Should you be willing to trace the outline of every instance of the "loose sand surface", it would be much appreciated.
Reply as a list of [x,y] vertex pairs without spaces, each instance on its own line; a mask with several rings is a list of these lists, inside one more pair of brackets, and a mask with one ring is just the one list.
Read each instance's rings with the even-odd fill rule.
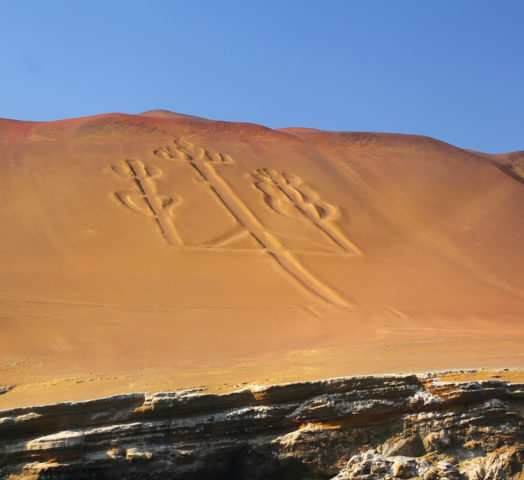
[[0,119],[0,359],[0,394],[0,407],[83,399],[128,392],[202,387],[218,392],[253,383],[274,383],[361,374],[524,366],[524,200],[523,153],[489,155],[463,150],[427,137],[389,134],[328,132],[306,129],[271,130],[258,125],[220,122],[155,110],[141,115],[110,114],[55,122],[23,122]]

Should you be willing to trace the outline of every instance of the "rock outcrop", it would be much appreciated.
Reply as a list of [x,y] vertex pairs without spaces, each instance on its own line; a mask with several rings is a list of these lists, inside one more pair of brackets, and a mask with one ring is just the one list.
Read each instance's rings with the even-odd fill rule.
[[73,478],[136,479],[140,478],[211,479],[352,479],[399,478],[495,480],[524,478],[522,467],[524,459],[524,385],[505,381],[444,382],[434,375],[398,375],[379,377],[357,377],[249,388],[221,395],[195,391],[124,395],[88,401],[65,403],[0,411],[0,478],[64,479]]

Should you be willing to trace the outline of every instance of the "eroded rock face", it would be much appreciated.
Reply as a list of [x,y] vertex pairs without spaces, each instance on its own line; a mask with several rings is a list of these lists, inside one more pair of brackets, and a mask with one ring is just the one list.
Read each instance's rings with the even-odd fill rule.
[[68,479],[77,478],[275,479],[345,479],[406,478],[465,480],[524,478],[524,385],[498,381],[455,383],[440,382],[430,376],[358,377],[251,388],[222,395],[187,392],[124,395],[96,400],[0,411],[0,478]]

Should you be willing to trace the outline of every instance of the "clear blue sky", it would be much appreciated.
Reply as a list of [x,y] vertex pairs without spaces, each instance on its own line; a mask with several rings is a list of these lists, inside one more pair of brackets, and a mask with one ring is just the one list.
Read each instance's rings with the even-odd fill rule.
[[314,0],[184,0],[104,0],[0,0],[0,117],[28,120],[51,120],[112,112],[136,113],[159,108],[215,119],[253,122],[271,127],[304,126],[329,130],[376,131],[424,134],[464,147],[490,152],[524,150],[524,0]]

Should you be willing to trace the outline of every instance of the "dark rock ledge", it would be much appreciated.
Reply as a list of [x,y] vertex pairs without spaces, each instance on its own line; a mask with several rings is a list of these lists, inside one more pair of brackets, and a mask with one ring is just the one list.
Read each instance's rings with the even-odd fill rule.
[[223,479],[391,479],[396,478],[492,480],[524,479],[524,385],[502,381],[488,381],[451,383],[441,382],[433,375],[393,375],[376,377],[353,377],[251,388],[221,395],[189,391],[181,392],[121,395],[100,399],[0,411],[0,478],[19,479]]

